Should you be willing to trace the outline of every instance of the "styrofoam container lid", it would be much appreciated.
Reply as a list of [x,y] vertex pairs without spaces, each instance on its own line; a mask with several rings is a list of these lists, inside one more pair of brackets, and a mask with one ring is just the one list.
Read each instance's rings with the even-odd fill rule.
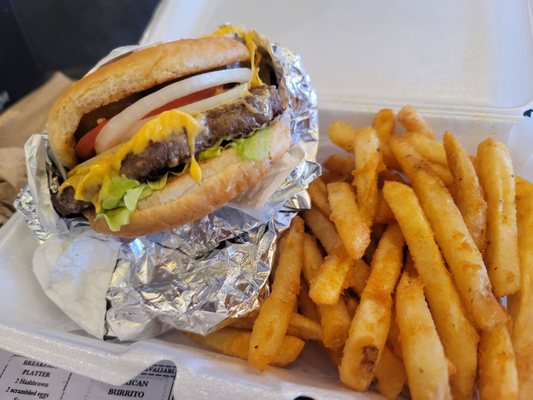
[[327,1],[315,0],[267,1],[231,0],[211,1],[163,0],[141,42],[146,43],[198,36],[212,31],[224,21],[251,27],[277,41],[301,56],[317,91],[320,107],[348,107],[359,110],[375,110],[377,105],[397,107],[409,103],[419,107],[423,111],[429,109],[467,111],[475,114],[514,119],[520,118],[533,99],[533,46],[531,1],[513,0],[504,2],[497,0],[451,0],[443,2],[430,2],[422,0],[343,0]]

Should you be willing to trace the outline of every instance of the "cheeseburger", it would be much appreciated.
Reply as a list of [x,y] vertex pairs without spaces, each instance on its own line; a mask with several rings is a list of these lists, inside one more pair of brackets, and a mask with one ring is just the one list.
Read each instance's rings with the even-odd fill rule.
[[74,84],[55,102],[48,117],[47,128],[52,150],[56,158],[68,171],[66,179],[52,198],[56,210],[64,217],[84,215],[96,231],[121,237],[135,237],[170,229],[201,218],[252,187],[264,176],[275,161],[288,151],[290,143],[290,131],[281,118],[283,105],[269,56],[256,46],[251,33],[224,26],[212,36],[196,39],[174,41],[136,51],[101,67]]

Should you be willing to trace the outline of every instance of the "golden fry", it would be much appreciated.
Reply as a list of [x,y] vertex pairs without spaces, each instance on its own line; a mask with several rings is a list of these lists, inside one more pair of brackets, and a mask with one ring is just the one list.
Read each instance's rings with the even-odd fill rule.
[[332,211],[330,218],[334,223],[341,239],[347,252],[354,260],[362,258],[367,247],[370,241],[370,229],[365,223],[358,209],[354,192],[349,184],[340,182],[327,184],[328,194],[328,198]]
[[379,172],[382,168],[381,154],[379,150],[379,140],[376,131],[372,128],[364,128],[356,130],[354,140],[355,167],[353,184],[356,188],[356,195],[357,207],[361,215],[367,226],[372,227],[378,204],[378,176]]
[[353,267],[353,261],[348,257],[342,258],[336,255],[330,255],[325,259],[320,268],[320,271],[310,283],[309,295],[315,303],[320,305],[322,304],[333,305],[338,303],[348,271]]
[[336,304],[332,305],[319,305],[318,308],[320,316],[320,320],[322,329],[322,341],[324,346],[329,349],[338,347],[343,345],[348,335],[351,318],[346,304],[343,298],[340,298]]
[[312,208],[301,213],[306,224],[317,238],[328,253],[329,254],[334,254],[341,249],[344,251],[342,242],[337,232],[334,224],[317,209]]
[[384,198],[381,190],[378,195],[378,205],[375,217],[374,223],[379,224],[384,224],[394,222],[395,218],[393,213],[388,204]]
[[[479,350],[480,356],[479,365],[479,383],[480,399],[485,400],[500,400],[502,399],[511,400],[519,398],[518,382],[518,376],[515,361],[515,357],[511,342],[510,335],[506,324],[502,324],[491,331],[482,331]],[[526,398],[530,397],[531,393],[528,393]]]
[[[322,340],[322,330],[319,323],[299,313],[293,313],[290,319],[286,334],[292,336],[294,336],[306,340],[315,340],[319,341]],[[252,330],[256,318],[247,318],[242,318],[236,319],[231,323],[231,327],[234,328]]]
[[431,162],[428,161],[428,165],[434,173],[434,174],[438,176],[451,193],[454,194],[453,177],[448,167],[435,163]]
[[533,184],[517,177],[516,184],[516,198],[519,254],[521,269],[521,290],[508,298],[508,304],[512,302],[514,311],[512,312],[513,322],[512,340],[515,353],[519,379],[520,399],[527,399],[533,392],[533,275]]
[[395,124],[394,113],[392,109],[382,109],[375,115],[373,123],[373,127],[377,133],[379,139],[380,145],[387,143],[390,137],[394,132]]
[[339,367],[338,366],[342,357],[343,346],[341,344],[341,346],[333,348],[327,348],[325,349],[328,355],[328,356],[335,367]]
[[477,346],[479,339],[475,329],[465,311],[457,290],[445,265],[431,229],[414,192],[411,188],[403,184],[395,182],[386,182],[383,190],[386,199],[390,205],[402,230],[416,269],[424,285],[425,294],[447,357],[457,367],[457,373],[451,377],[450,382],[454,398],[460,398],[465,399],[471,397],[474,387],[477,370]]
[[387,144],[382,145],[380,149],[383,162],[383,163],[387,168],[399,170],[402,168],[396,159],[388,142]]
[[486,245],[486,232],[487,206],[479,180],[476,171],[468,154],[455,137],[449,132],[445,132],[443,140],[445,150],[450,170],[454,179],[454,199],[462,215],[466,225],[473,239],[481,253],[484,253]]
[[438,164],[442,166],[447,167],[448,163],[443,145],[437,141],[428,137],[424,134],[415,130],[414,132],[408,132],[405,136],[407,140],[415,149],[419,153],[430,162]]
[[381,357],[386,342],[390,324],[392,301],[392,295],[402,268],[404,240],[399,226],[391,223],[383,235],[373,258],[370,276],[361,296],[361,300],[351,324],[349,334],[345,344],[342,361],[339,369],[341,381],[347,385],[359,391],[366,391],[374,376],[375,368]]
[[[211,334],[204,336],[193,334],[185,334],[197,343],[215,350],[227,355],[237,357],[246,360],[248,359],[251,336],[251,332],[238,329],[228,328],[224,328]],[[281,344],[271,363],[277,366],[286,366],[295,360],[299,355],[303,349],[305,342],[298,338],[291,336],[283,336]]]
[[322,179],[324,183],[328,183],[340,181],[350,181],[351,183],[352,177],[353,179],[352,175],[347,176],[338,174],[328,170],[324,170],[320,178]]
[[370,269],[368,265],[361,259],[355,260],[353,268],[349,270],[342,288],[352,288],[358,296],[361,296],[368,279],[370,275]]
[[309,234],[305,233],[304,236],[304,244],[303,261],[302,272],[304,277],[308,284],[312,282],[318,274],[320,270],[320,267],[323,262],[323,257],[321,252],[316,242],[316,238]]
[[424,159],[403,138],[397,137],[391,139],[393,150],[404,171],[411,181],[414,190],[435,235],[436,240],[451,271],[456,286],[466,308],[478,328],[486,330],[492,329],[496,326],[505,322],[506,314],[492,293],[491,285],[482,256],[468,231],[463,219],[450,194],[440,179],[434,175]]
[[334,154],[326,159],[323,164],[324,168],[325,168],[339,175],[344,176],[351,175],[355,167],[355,161],[353,157],[344,155]]
[[518,253],[518,233],[516,219],[515,192],[515,181],[512,163],[509,151],[505,145],[493,139],[489,138],[479,144],[477,155],[479,179],[484,190],[487,200],[487,225],[488,243],[485,258],[494,293],[498,296],[504,296],[517,292],[520,287],[520,263]]
[[[300,283],[300,292],[298,298],[298,309],[302,315],[315,321],[320,321],[316,305],[314,304],[312,300],[309,296],[309,289],[308,285],[306,281],[302,279]],[[305,266],[305,260],[304,263]]]
[[354,133],[354,128],[347,124],[341,121],[334,121],[328,128],[328,135],[330,140],[336,145],[348,152],[353,153]]
[[[348,334],[349,327],[351,320],[344,300],[341,297],[335,305],[317,305],[317,310],[320,318],[320,322],[322,329],[322,342],[326,348],[334,348],[343,345]],[[313,281],[318,274],[323,260],[322,256],[314,238],[306,233],[304,240],[304,260],[302,272],[308,283]]]
[[422,285],[418,277],[404,271],[396,290],[396,316],[400,332],[400,340],[406,373],[411,396],[414,400],[423,399],[452,399],[449,383],[448,367],[445,355],[431,315],[425,300]]
[[343,297],[347,308],[350,316],[352,320],[354,316],[357,308],[359,304],[358,299],[348,293],[346,293]]
[[387,344],[389,348],[394,354],[398,359],[403,359],[400,342],[399,335],[399,329],[396,317],[395,307],[393,306],[391,314],[391,322],[387,339]]
[[260,308],[259,314],[254,324],[249,346],[249,360],[251,364],[260,370],[264,370],[271,363],[282,345],[290,320],[295,308],[297,297],[300,287],[300,277],[303,261],[304,222],[296,216],[292,221],[291,226],[280,247],[280,256],[270,296],[266,300]]
[[293,336],[301,338],[307,340],[322,341],[322,332],[321,325],[317,322],[309,318],[298,313],[293,313],[289,322],[289,325],[287,330],[287,334]]
[[398,120],[403,127],[408,131],[416,131],[422,133],[431,139],[435,137],[433,131],[427,123],[412,106],[406,105],[397,113]]
[[404,365],[402,360],[395,355],[393,353],[386,345],[385,347],[382,356],[376,367],[375,374],[375,383],[378,390],[382,395],[388,399],[393,400],[398,397],[402,390],[406,380],[406,374]]
[[381,187],[385,181],[405,182],[405,181],[401,174],[395,171],[384,169],[385,170],[381,170],[379,174],[379,178],[381,182]]
[[312,206],[320,210],[325,216],[329,218],[331,211],[328,200],[327,195],[327,188],[324,182],[320,176],[310,184],[308,189],[311,199]]

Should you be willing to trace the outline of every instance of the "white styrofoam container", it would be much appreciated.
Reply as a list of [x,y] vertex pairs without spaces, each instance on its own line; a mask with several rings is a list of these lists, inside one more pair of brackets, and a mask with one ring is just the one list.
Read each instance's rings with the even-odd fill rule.
[[[505,141],[511,129],[521,137],[533,135],[532,124],[523,121],[523,113],[532,107],[533,91],[533,39],[531,0],[489,1],[480,0],[436,2],[396,0],[358,1],[280,0],[262,1],[231,0],[221,1],[182,1],[164,0],[159,6],[141,42],[146,43],[200,35],[211,31],[224,22],[238,23],[254,28],[301,55],[319,96],[320,118],[323,138],[319,160],[332,149],[324,130],[333,119],[341,119],[360,126],[369,124],[378,108],[389,107],[398,110],[403,104],[414,104],[439,134],[445,129],[453,130],[472,151],[481,138],[491,134]],[[344,398],[378,398],[372,394],[358,394],[345,388],[339,383],[334,369],[317,347],[307,346],[299,360],[289,369],[271,368],[262,375],[242,361],[201,349],[174,332],[155,339],[131,343],[104,342],[89,337],[76,327],[44,294],[32,273],[31,258],[37,243],[18,213],[0,231],[0,348],[30,357],[112,384],[122,384],[156,361],[171,360],[178,366],[174,394],[176,398],[291,399],[304,395],[319,399]],[[530,147],[513,153],[517,169],[528,165],[525,176],[533,179],[533,160]]]

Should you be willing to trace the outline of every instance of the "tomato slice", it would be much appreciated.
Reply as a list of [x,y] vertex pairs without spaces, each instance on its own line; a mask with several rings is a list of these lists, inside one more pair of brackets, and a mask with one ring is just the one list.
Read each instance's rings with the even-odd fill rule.
[[[144,116],[143,119],[157,115],[165,111],[184,106],[204,99],[213,96],[219,87],[208,88],[188,95],[170,102],[152,111]],[[95,142],[98,135],[107,122],[108,121],[104,121],[91,130],[79,140],[75,147],[75,153],[78,160],[84,161],[94,156],[95,154]]]
[[172,101],[154,110],[144,116],[143,119],[149,117],[154,116],[168,110],[181,107],[204,99],[210,97],[214,95],[218,88],[219,87],[212,87],[188,95],[178,99]]
[[95,141],[98,135],[102,129],[108,121],[107,120],[102,122],[95,127],[82,137],[78,142],[75,147],[75,154],[78,160],[82,160],[84,161],[92,157],[96,154],[95,151]]

